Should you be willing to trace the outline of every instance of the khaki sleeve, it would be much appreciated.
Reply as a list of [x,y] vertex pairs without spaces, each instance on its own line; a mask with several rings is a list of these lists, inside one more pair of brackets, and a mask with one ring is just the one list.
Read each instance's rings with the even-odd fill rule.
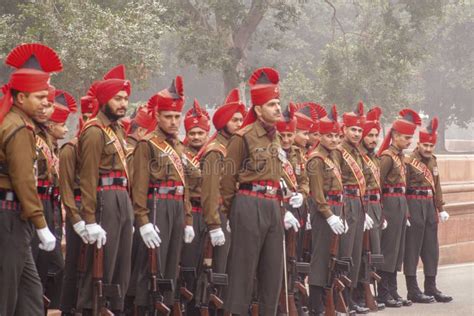
[[380,183],[382,187],[382,188],[386,181],[386,179],[392,167],[393,163],[392,158],[386,155],[382,155],[380,161]]
[[31,221],[37,229],[46,228],[46,222],[44,217],[43,206],[38,196],[34,168],[34,164],[36,153],[34,135],[28,128],[21,128],[11,138],[6,145],[5,149],[9,174],[13,189],[19,200],[21,205],[21,219]]
[[79,172],[80,176],[81,201],[82,205],[82,215],[87,225],[88,224],[95,223],[96,219],[95,215],[97,203],[97,189],[99,177],[99,170],[101,157],[104,146],[104,136],[102,131],[98,127],[92,126],[85,130],[79,139],[80,157],[80,168]]
[[221,222],[218,209],[219,209],[219,201],[220,197],[219,190],[219,183],[222,171],[223,163],[223,155],[216,151],[212,151],[204,156],[201,161],[202,167],[202,188],[201,201],[205,222],[210,230],[221,226]]
[[76,152],[74,146],[67,144],[60,150],[59,157],[59,189],[62,202],[65,208],[67,217],[73,225],[82,220],[75,202],[74,193],[75,176],[76,172]]
[[223,205],[222,211],[229,218],[230,209],[237,190],[238,177],[238,173],[242,165],[242,161],[246,158],[247,154],[243,137],[239,135],[234,135],[230,140],[228,146],[227,155],[224,160],[223,171],[220,183],[221,193]]
[[140,227],[150,222],[148,216],[149,210],[147,207],[148,190],[150,179],[150,170],[155,162],[151,160],[150,148],[147,142],[141,140],[137,145],[133,154],[134,157],[133,162],[133,168],[132,193],[133,207],[136,221],[139,227]]
[[184,215],[185,225],[189,225],[191,226],[193,225],[192,206],[190,198],[191,198],[190,193],[189,185],[185,185],[184,188],[184,197],[183,195],[184,203]]
[[325,197],[324,190],[323,175],[325,171],[324,162],[318,158],[314,158],[309,160],[307,164],[307,171],[309,180],[309,184],[311,196],[315,202],[319,212],[321,212],[324,217],[328,218],[333,214],[328,203],[327,202]]
[[443,207],[445,204],[445,203],[443,199],[443,195],[441,185],[440,176],[438,175],[436,176],[434,176],[435,188],[435,205],[436,209],[440,212],[444,210]]
[[298,192],[302,194],[303,194],[305,198],[309,196],[310,189],[309,188],[309,182],[308,175],[305,167],[304,169],[302,169],[300,177],[299,175]]

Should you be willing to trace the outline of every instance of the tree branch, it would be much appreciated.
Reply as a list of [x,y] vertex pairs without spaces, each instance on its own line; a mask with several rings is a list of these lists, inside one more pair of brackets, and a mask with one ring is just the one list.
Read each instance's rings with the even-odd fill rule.
[[235,48],[239,49],[242,53],[245,50],[252,35],[256,30],[259,23],[260,23],[268,9],[268,5],[267,0],[252,0],[251,6],[247,15],[238,28],[234,32],[233,36]]
[[[328,5],[332,7],[333,11],[333,15],[332,18],[333,22],[335,21],[339,26],[342,32],[344,37],[345,37],[346,33],[342,24],[337,17],[336,12],[337,11],[335,6],[328,0],[325,0],[325,1]],[[334,28],[333,31],[333,39],[334,41],[335,32]]]
[[187,11],[188,13],[192,19],[193,23],[194,23],[199,26],[203,27],[209,31],[213,31],[213,27],[209,24],[207,20],[196,7],[192,4],[190,0],[179,0],[179,2],[183,10]]

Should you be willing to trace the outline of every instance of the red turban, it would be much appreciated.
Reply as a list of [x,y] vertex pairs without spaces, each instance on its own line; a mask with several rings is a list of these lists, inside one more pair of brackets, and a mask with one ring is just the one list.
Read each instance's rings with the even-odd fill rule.
[[434,145],[437,141],[437,137],[438,119],[437,117],[434,117],[426,128],[421,129],[419,132],[419,142],[422,143],[430,143]]
[[245,118],[243,123],[243,127],[252,123],[256,121],[256,115],[253,106],[262,105],[273,99],[279,99],[280,96],[278,82],[279,84],[279,74],[276,70],[272,68],[265,68],[260,68],[254,71],[249,80],[250,91],[252,103],[252,107],[249,112]]
[[324,117],[320,119],[320,133],[322,134],[326,134],[335,133],[339,134],[340,130],[340,124],[338,123],[337,110],[336,105],[333,105],[330,113]]
[[368,111],[366,117],[365,123],[364,124],[362,137],[365,137],[374,127],[379,133],[381,129],[380,119],[382,112],[381,108],[377,106],[375,106],[375,107]]
[[154,116],[151,112],[150,113],[146,107],[147,106],[143,106],[138,109],[134,118],[133,117],[133,122],[137,124],[139,126],[148,130],[148,132],[149,132],[153,131],[156,127],[157,122]]
[[237,112],[241,113],[244,118],[245,114],[245,104],[241,101],[239,89],[235,88],[236,89],[231,90],[228,95],[223,105],[220,106],[215,112],[212,121],[217,131],[223,129],[233,116]]
[[361,100],[358,104],[356,109],[352,112],[347,112],[343,114],[343,122],[346,127],[356,126],[357,127],[363,128],[365,120],[364,109],[363,103]]
[[103,78],[103,80],[97,83],[95,87],[95,97],[97,98],[99,105],[104,105],[111,99],[120,91],[125,91],[129,96],[131,93],[131,85],[130,81],[125,79],[125,65],[118,65],[110,70]]
[[198,127],[206,131],[210,131],[210,119],[209,115],[206,110],[202,109],[199,104],[195,98],[192,108],[186,113],[184,121],[185,130],[187,132],[193,128]]
[[156,111],[172,111],[181,112],[184,104],[184,91],[183,80],[181,76],[177,76],[172,82],[171,87],[167,89],[162,90],[150,98],[147,105],[150,110],[154,113]]
[[60,90],[56,90],[55,94],[54,105],[54,111],[50,119],[52,122],[59,123],[65,123],[70,113],[76,113],[77,109],[76,103],[73,97],[68,93],[64,91]]
[[7,56],[5,60],[5,64],[17,69],[10,75],[9,82],[1,88],[3,96],[0,100],[0,124],[9,111],[13,103],[11,92],[12,89],[22,92],[30,93],[49,89],[50,72],[58,72],[62,70],[62,64],[56,52],[47,46],[40,44],[34,43],[32,44],[23,44],[13,49]]
[[385,137],[383,143],[379,149],[378,154],[379,155],[388,148],[391,142],[392,136],[392,130],[405,135],[413,135],[415,131],[417,126],[421,125],[421,119],[417,112],[413,110],[406,108],[407,109],[402,109],[399,113],[400,118],[399,118],[394,121],[390,130]]
[[276,123],[276,127],[279,132],[295,132],[296,128],[297,121],[297,117],[295,117],[296,107],[295,103],[290,102],[288,107],[286,111],[283,114],[283,120],[280,121]]

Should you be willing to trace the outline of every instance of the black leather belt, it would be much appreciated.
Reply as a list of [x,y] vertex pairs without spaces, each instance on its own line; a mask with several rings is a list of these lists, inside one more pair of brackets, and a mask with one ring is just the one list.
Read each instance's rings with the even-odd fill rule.
[[109,177],[102,177],[100,178],[99,179],[99,186],[121,186],[125,187],[128,185],[128,181],[126,177],[113,177],[115,178]]
[[4,190],[0,191],[0,200],[5,201],[13,202],[14,201],[18,201],[16,194],[12,191],[7,191]]
[[277,187],[272,186],[268,185],[264,185],[248,183],[241,183],[239,186],[239,190],[243,190],[250,191],[262,194],[272,195],[276,195],[279,191]]
[[343,202],[343,195],[341,194],[339,195],[327,195],[325,196],[326,200],[326,201],[339,202]]
[[364,197],[364,200],[369,201],[379,201],[381,197],[380,194],[369,194]]
[[37,187],[37,192],[38,194],[47,195],[52,195],[53,193],[53,189],[55,189],[51,186],[43,187],[45,186],[39,186],[41,187]]
[[383,194],[394,194],[392,193],[404,194],[406,190],[405,191],[405,187],[392,187],[388,188],[383,188],[382,191]]
[[433,191],[430,189],[419,189],[407,188],[406,194],[409,195],[428,196],[426,197],[433,196]]
[[75,197],[80,196],[81,196],[81,190],[79,189],[74,189],[73,192],[74,196],[77,196]]
[[360,191],[359,189],[345,188],[344,189],[344,195],[356,196],[360,196]]
[[167,186],[164,186],[160,187],[149,187],[148,192],[148,194],[153,194],[155,191],[156,188],[156,194],[160,194],[183,195],[184,193],[184,186],[173,186],[171,187]]
[[190,202],[193,208],[194,207],[201,207],[201,200],[197,198],[192,198],[191,197]]

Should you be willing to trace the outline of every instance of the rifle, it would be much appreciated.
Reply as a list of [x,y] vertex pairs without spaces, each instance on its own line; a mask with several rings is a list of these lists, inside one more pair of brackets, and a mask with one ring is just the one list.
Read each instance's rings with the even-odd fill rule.
[[376,282],[380,281],[381,277],[376,273],[375,265],[384,263],[384,256],[381,254],[372,254],[370,247],[370,235],[368,230],[364,232],[363,241],[363,250],[362,265],[363,277],[361,281],[364,291],[364,295],[366,306],[372,311],[377,311],[378,309],[377,303],[371,290],[370,284],[373,282],[374,284],[374,289],[376,289]]
[[[374,290],[376,290],[376,282],[380,281],[381,277],[376,273],[375,264],[384,264],[384,256],[381,254],[371,254],[370,237],[370,230],[365,230],[363,237],[363,245],[362,264],[361,268],[363,272],[363,276],[361,280],[364,292],[364,297],[366,305],[371,311],[378,311],[378,306],[370,287],[370,285],[373,281],[374,285]],[[365,214],[367,213],[364,202],[360,196],[361,205]]]
[[196,273],[196,269],[193,267],[179,267],[178,277],[179,291],[176,291],[174,304],[173,307],[173,316],[182,316],[185,309],[183,309],[183,305],[182,301],[189,303],[193,298],[193,293],[187,288],[184,280],[183,273],[192,273],[195,277]]
[[[172,279],[163,279],[160,269],[159,264],[159,247],[155,248],[148,248],[148,254],[149,270],[150,278],[149,289],[149,293],[152,304],[152,313],[154,316],[161,315],[169,315],[171,310],[164,303],[164,298],[162,294],[165,291],[174,291],[174,283]],[[156,187],[153,193],[153,226],[156,221]]]
[[215,273],[212,271],[213,247],[208,233],[206,233],[204,240],[203,258],[197,283],[197,287],[196,294],[197,294],[196,301],[199,307],[201,316],[209,316],[209,307],[212,306],[216,309],[223,309],[223,300],[218,295],[218,291],[215,285],[224,286],[228,285],[228,278],[227,274],[221,273]]
[[336,311],[342,313],[348,313],[348,309],[345,300],[344,302],[343,291],[346,286],[350,286],[350,279],[346,275],[350,270],[351,260],[347,258],[338,259],[337,257],[339,249],[340,236],[333,233],[332,235],[330,247],[329,251],[330,255],[328,277],[328,285],[325,289],[326,298],[325,311],[325,315],[330,316],[336,316]]
[[48,308],[50,304],[51,301],[50,300],[46,295],[43,295],[43,299],[44,311],[44,315],[47,316],[48,312]]
[[[103,284],[104,265],[103,260],[104,253],[104,249],[102,246],[99,250],[95,244],[94,246],[92,279],[93,287],[92,308],[92,312],[93,316],[104,316],[113,315],[113,313],[106,307],[107,303],[107,298],[114,297],[122,297],[121,293],[121,289],[119,284]],[[102,192],[101,190],[100,196],[99,224],[101,223],[101,219],[103,206]]]

